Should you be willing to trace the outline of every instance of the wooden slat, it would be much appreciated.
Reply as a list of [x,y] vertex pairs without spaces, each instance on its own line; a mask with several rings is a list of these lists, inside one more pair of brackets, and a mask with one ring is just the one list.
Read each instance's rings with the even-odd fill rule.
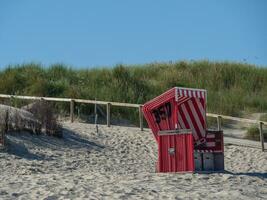
[[140,104],[135,104],[125,103],[115,102],[101,101],[89,100],[79,99],[75,99],[75,102],[80,103],[87,103],[92,104],[107,105],[109,103],[113,106],[127,107],[138,108],[139,108]]
[[135,108],[139,108],[140,104],[135,104],[125,103],[113,102],[109,102],[113,105],[116,106],[131,107]]
[[[70,102],[72,99],[70,98],[63,98],[45,97],[38,97],[28,96],[12,95],[0,94],[0,98],[13,98],[29,100],[43,100],[41,99],[48,101],[68,102]],[[123,103],[117,102],[99,101],[92,100],[78,99],[73,99],[76,103],[84,103],[93,104],[106,105],[109,103],[114,106],[128,107],[139,108],[140,104]]]
[[79,99],[75,99],[75,102],[78,103],[93,104],[105,105],[109,102],[104,101],[100,101],[90,100]]
[[72,100],[69,98],[62,98],[46,97],[39,97],[27,96],[11,95],[0,94],[0,98],[14,98],[28,100],[39,100],[54,101],[65,102],[69,102]]
[[245,122],[246,123],[250,123],[257,124],[261,122],[262,124],[267,125],[267,122],[256,120],[249,119],[243,118],[234,117],[230,116],[221,115],[217,114],[207,113],[208,118],[209,117],[213,117],[217,118],[219,116],[223,118],[223,119],[227,119],[235,121]]
[[190,129],[176,129],[174,130],[162,130],[158,132],[158,135],[169,135],[184,134],[192,134],[192,130]]

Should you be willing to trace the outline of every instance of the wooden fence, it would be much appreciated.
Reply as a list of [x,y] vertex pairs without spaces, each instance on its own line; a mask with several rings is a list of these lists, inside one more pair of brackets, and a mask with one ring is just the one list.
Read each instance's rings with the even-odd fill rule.
[[[74,120],[74,107],[75,103],[93,104],[102,105],[106,105],[106,110],[107,116],[106,118],[107,122],[106,122],[108,127],[110,127],[111,123],[110,124],[111,118],[111,106],[126,107],[134,108],[138,109],[139,115],[139,125],[142,132],[143,130],[143,121],[142,104],[137,104],[125,103],[115,102],[103,101],[91,100],[79,99],[65,98],[43,97],[24,96],[0,94],[0,98],[6,98],[11,99],[11,98],[27,100],[41,100],[59,102],[69,102],[70,104],[70,119],[72,123]],[[260,139],[262,151],[264,151],[264,140],[263,129],[263,125],[267,125],[267,122],[262,121],[235,117],[222,115],[217,114],[207,113],[207,116],[217,118],[218,131],[219,130],[221,130],[221,125],[222,119],[224,119],[242,122],[252,124],[258,124],[260,132]]]
[[139,124],[142,131],[143,131],[143,122],[142,105],[140,104],[132,104],[128,103],[112,102],[104,101],[90,100],[80,99],[64,98],[44,97],[23,96],[16,95],[12,95],[0,94],[0,98],[5,98],[10,99],[15,98],[13,99],[32,100],[41,100],[57,102],[69,102],[70,104],[70,119],[72,123],[74,120],[74,107],[75,103],[93,104],[102,105],[106,105],[107,119],[107,126],[110,127],[111,115],[111,106],[125,107],[134,108],[138,109],[139,115]]

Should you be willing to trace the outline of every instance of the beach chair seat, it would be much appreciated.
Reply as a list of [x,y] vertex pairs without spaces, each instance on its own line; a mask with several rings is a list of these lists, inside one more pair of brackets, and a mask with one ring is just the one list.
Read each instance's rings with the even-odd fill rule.
[[206,142],[201,145],[195,147],[195,151],[198,152],[224,152],[224,148],[223,131],[221,130],[207,130],[206,133]]

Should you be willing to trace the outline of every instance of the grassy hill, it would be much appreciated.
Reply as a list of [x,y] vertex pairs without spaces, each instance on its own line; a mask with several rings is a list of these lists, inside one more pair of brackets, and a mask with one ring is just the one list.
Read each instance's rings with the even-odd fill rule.
[[[136,65],[132,66],[118,65],[112,68],[84,69],[73,69],[60,63],[46,68],[38,64],[26,64],[10,66],[0,72],[0,93],[9,94],[79,98],[104,100],[113,101],[135,103],[143,103],[160,94],[164,91],[174,86],[178,86],[198,88],[203,88],[208,90],[208,111],[211,112],[239,116],[243,113],[260,112],[267,112],[267,68],[260,68],[252,65],[236,63],[199,61],[197,62],[181,62],[173,63],[154,63],[143,65]],[[123,111],[115,108],[115,113],[122,112],[122,114],[132,118],[132,111]]]

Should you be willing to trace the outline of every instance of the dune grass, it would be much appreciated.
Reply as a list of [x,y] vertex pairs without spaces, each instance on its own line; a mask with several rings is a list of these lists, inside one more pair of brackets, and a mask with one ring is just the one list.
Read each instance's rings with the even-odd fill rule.
[[[0,72],[0,93],[8,94],[63,97],[103,100],[134,103],[143,103],[160,94],[171,87],[178,86],[198,88],[203,88],[208,90],[208,111],[211,112],[236,116],[240,116],[244,113],[263,112],[267,112],[267,68],[260,68],[253,65],[237,63],[200,61],[192,62],[181,61],[174,63],[153,63],[142,65],[118,65],[111,68],[83,69],[74,69],[62,64],[56,64],[48,67],[44,67],[40,64],[33,63],[9,66]],[[131,119],[136,118],[138,111],[128,110],[122,110],[116,107],[113,111]],[[92,107],[82,106],[82,109],[89,111]],[[64,107],[68,110],[68,104]]]
[[[245,137],[247,139],[253,140],[260,141],[260,131],[258,126],[256,125],[251,125],[249,128],[248,126]],[[264,128],[263,133],[263,135],[265,142],[267,138],[267,132]]]

